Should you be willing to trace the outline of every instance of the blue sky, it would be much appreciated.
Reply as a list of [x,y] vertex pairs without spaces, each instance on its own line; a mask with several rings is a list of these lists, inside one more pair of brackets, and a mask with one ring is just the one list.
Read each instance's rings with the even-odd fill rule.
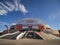
[[[10,27],[12,25],[12,23],[15,23],[17,20],[20,20],[24,18],[36,18],[42,20],[43,22],[49,25],[52,27],[52,29],[60,29],[60,0],[0,0],[0,30],[3,30],[6,29],[4,25],[7,24]],[[19,6],[16,5],[19,5]],[[8,5],[9,4],[9,5]],[[10,5],[11,4],[11,5]],[[19,7],[20,6],[20,7]]]

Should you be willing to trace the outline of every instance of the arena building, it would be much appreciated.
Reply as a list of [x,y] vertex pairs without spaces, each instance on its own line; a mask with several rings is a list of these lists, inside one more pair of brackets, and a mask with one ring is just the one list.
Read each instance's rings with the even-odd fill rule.
[[[26,19],[19,20],[13,24],[10,28],[10,30],[6,24],[5,27],[8,28],[4,31],[3,32],[4,34],[0,36],[1,39],[17,39],[17,40],[21,39],[25,39],[25,38],[29,39],[33,38],[31,39],[43,39],[44,40],[49,39],[47,40],[56,39],[60,39],[58,36],[59,36],[59,35],[58,31],[56,31],[52,31],[52,29],[49,25],[45,24],[40,20],[31,18],[24,18]],[[56,32],[54,33],[52,32]],[[56,33],[57,32],[57,35]]]
[[35,29],[44,30],[48,29],[46,30],[51,30],[51,27],[49,25],[45,24],[43,24],[40,20],[31,18],[26,18],[18,21],[10,27],[10,31],[12,29],[16,30],[29,29]]

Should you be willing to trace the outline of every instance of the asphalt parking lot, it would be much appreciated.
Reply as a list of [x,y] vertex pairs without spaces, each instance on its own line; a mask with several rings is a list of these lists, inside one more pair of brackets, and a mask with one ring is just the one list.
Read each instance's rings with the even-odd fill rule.
[[31,39],[26,39],[14,40],[10,40],[4,39],[0,39],[0,45],[60,45],[60,40],[43,40]]

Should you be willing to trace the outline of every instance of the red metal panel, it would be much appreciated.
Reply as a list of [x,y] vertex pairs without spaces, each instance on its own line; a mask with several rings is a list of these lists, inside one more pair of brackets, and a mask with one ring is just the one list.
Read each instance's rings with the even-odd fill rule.
[[21,30],[22,29],[22,25],[18,25],[17,28],[17,30]]
[[38,27],[41,31],[42,29],[43,31],[44,27],[43,25],[39,25]]

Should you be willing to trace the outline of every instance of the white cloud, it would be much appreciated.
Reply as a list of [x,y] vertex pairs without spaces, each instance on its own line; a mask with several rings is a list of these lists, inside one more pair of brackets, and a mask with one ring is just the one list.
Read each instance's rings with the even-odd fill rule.
[[18,10],[19,6],[19,2],[15,0],[14,2],[15,6],[15,11],[18,11],[19,9]]
[[0,10],[0,15],[6,15],[7,11],[5,10]]
[[12,23],[11,25],[16,25],[16,23]]
[[4,4],[5,3],[0,2],[0,5],[4,6],[1,8],[5,8],[7,12],[8,9],[8,11],[12,11],[12,9]]
[[13,0],[13,2],[11,2],[5,1],[5,5],[3,2],[0,2],[0,15],[4,15],[11,11],[15,11],[13,10],[17,11],[21,11],[24,15],[25,14],[29,12],[27,11],[25,6],[19,2],[21,1],[19,0]]
[[23,4],[20,4],[19,7],[21,12],[25,13],[23,14],[27,13],[28,13],[28,12]]
[[9,11],[13,11],[15,9],[15,5],[12,3],[6,2],[6,5],[8,5],[8,8],[5,8]]

